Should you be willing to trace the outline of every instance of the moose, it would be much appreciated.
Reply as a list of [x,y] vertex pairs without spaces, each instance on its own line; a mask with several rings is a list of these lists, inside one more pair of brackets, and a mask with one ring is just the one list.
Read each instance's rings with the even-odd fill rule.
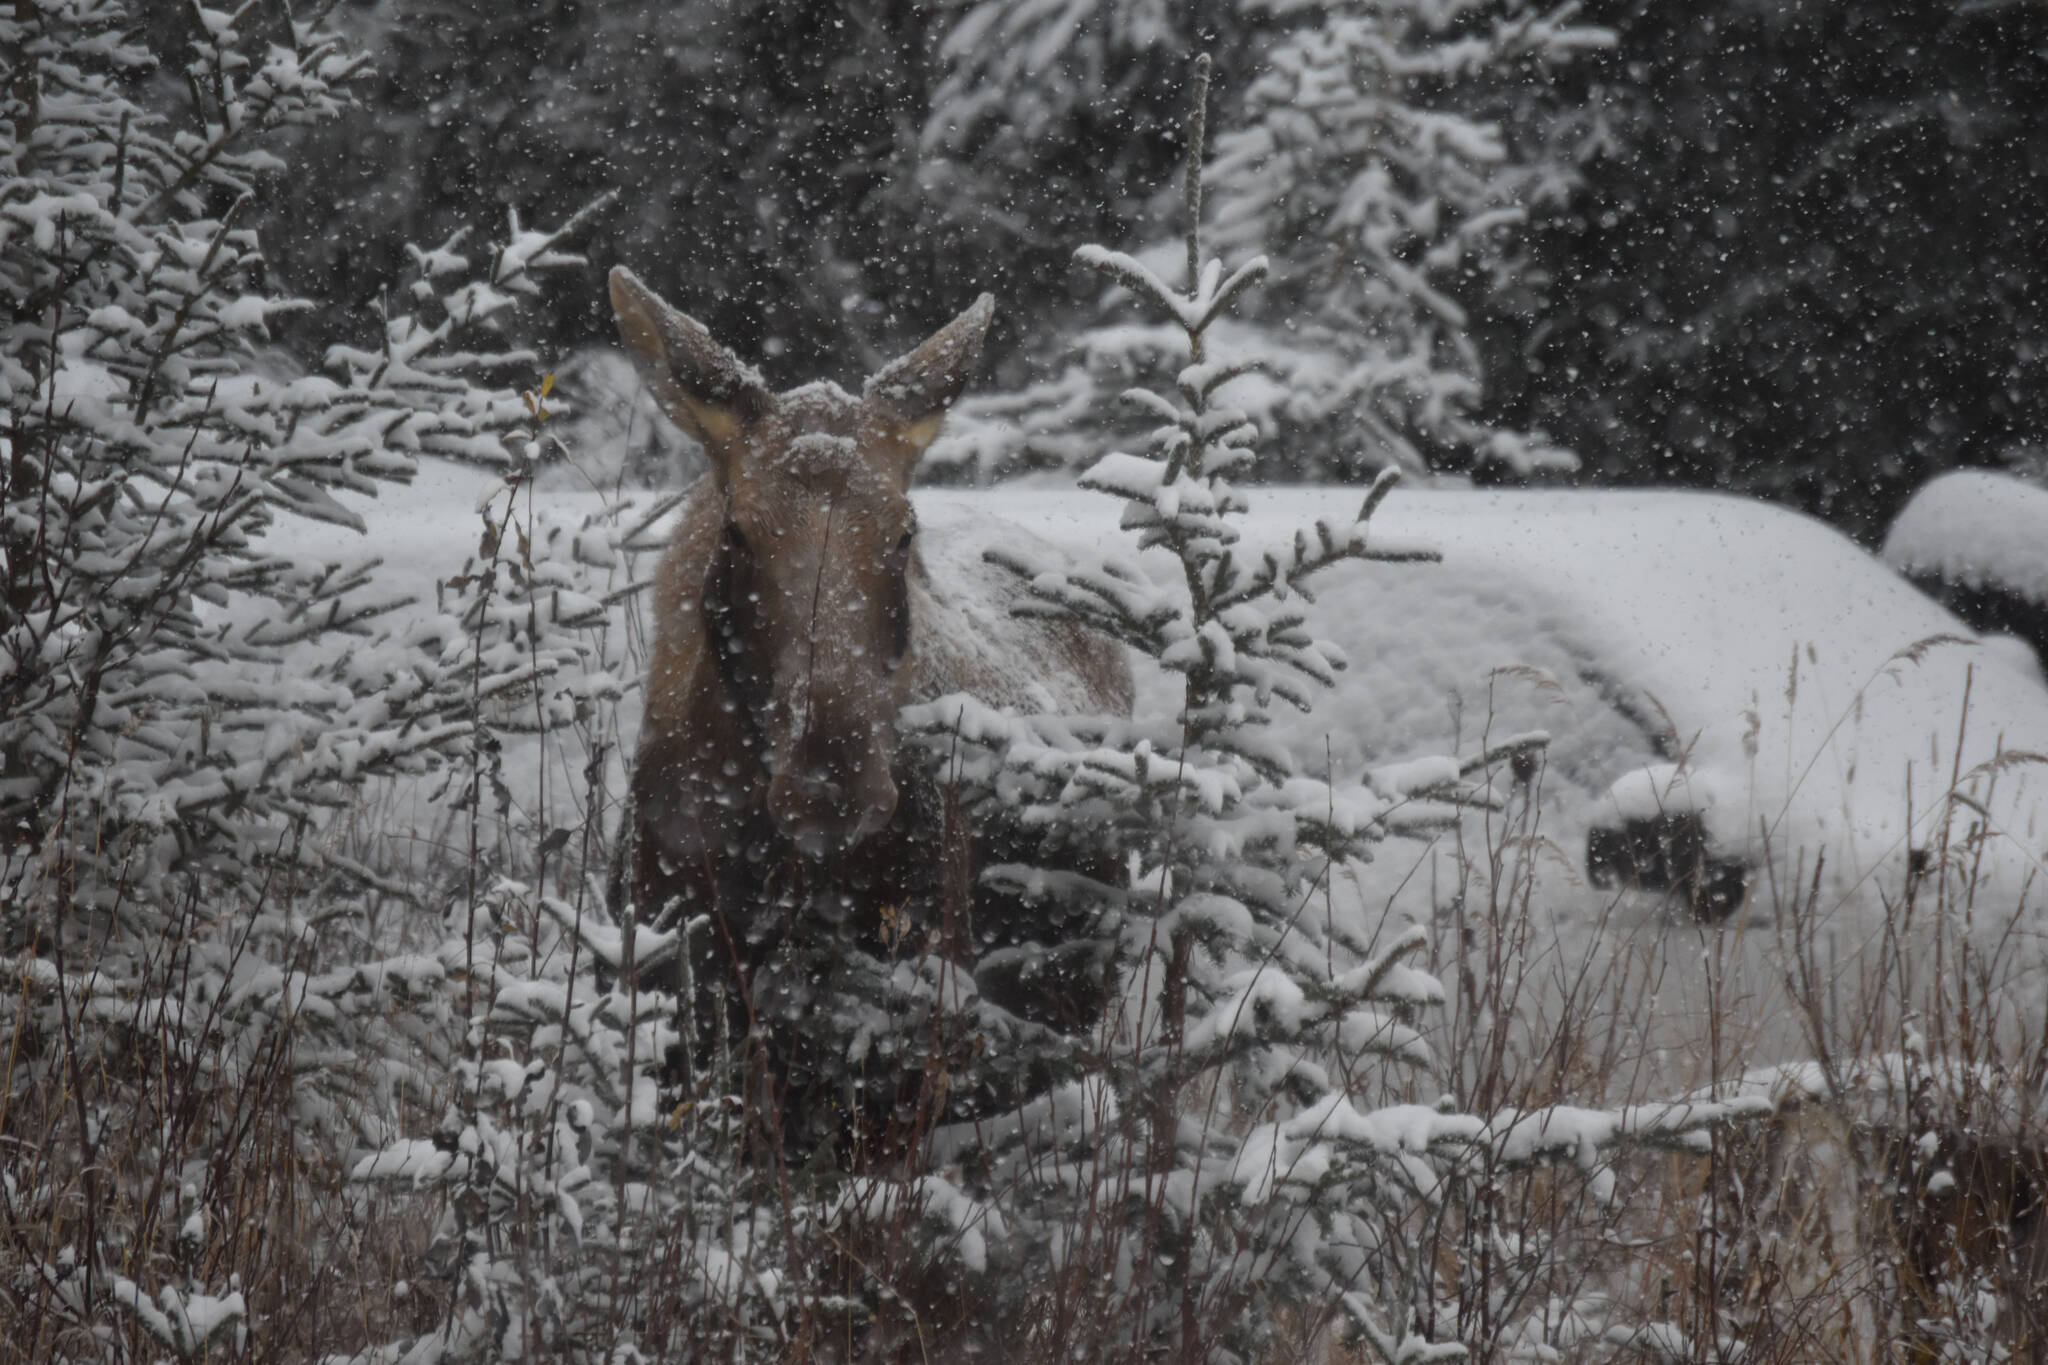
[[[1120,646],[1064,622],[1016,622],[1000,655],[960,624],[1007,611],[1024,592],[1004,575],[929,575],[910,489],[912,474],[977,362],[994,303],[986,294],[927,340],[868,379],[858,397],[827,381],[773,393],[759,374],[621,266],[610,272],[610,294],[624,343],[663,410],[702,446],[710,471],[688,491],[653,588],[654,639],[615,891],[630,896],[644,924],[698,923],[688,949],[698,1028],[769,1043],[769,1062],[790,1072],[788,1110],[820,1106],[796,1095],[808,1059],[830,1069],[810,1018],[820,942],[881,951],[909,919],[929,921],[973,891],[974,871],[1001,836],[972,828],[947,799],[926,755],[896,732],[903,705],[963,691],[995,706],[1128,714],[1133,679]],[[1021,1013],[1075,1011],[1072,981],[1006,1000]],[[984,943],[1016,906],[974,905]],[[675,966],[657,984],[680,986]]]

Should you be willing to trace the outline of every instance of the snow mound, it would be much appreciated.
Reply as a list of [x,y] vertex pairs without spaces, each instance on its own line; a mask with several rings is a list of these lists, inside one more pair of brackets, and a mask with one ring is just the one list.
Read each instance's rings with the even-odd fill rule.
[[[1828,526],[1791,511],[1733,497],[1680,491],[1396,491],[1375,516],[1374,535],[1434,543],[1444,554],[1440,565],[1343,564],[1320,581],[1309,627],[1337,642],[1353,665],[1315,712],[1275,727],[1307,770],[1345,772],[1426,751],[1473,751],[1485,737],[1548,730],[1546,830],[1565,849],[1672,790],[1676,772],[1717,851],[1753,864],[1810,869],[1823,852],[1833,889],[1875,905],[1875,893],[1903,878],[1910,853],[1935,854],[1947,815],[1958,861],[1982,845],[1986,871],[2019,880],[2038,865],[2048,827],[2048,774],[2031,756],[2048,753],[2048,691],[2014,651],[1989,648],[1955,617]],[[976,499],[1077,552],[1108,541],[1113,517],[1080,494],[1038,490],[1020,493],[931,493],[925,499]],[[1355,512],[1356,488],[1252,489],[1247,540]]]
[[2048,603],[2048,491],[2007,475],[1983,471],[1954,471],[1936,478],[1918,491],[1894,521],[1883,546],[1882,557],[1902,573],[1975,588],[1996,587],[2036,603]]

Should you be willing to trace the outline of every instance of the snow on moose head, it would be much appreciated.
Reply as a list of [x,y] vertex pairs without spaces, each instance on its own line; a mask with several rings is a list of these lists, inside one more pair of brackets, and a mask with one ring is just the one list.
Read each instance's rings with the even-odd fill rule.
[[640,819],[659,829],[669,858],[714,859],[744,837],[734,824],[764,809],[783,838],[810,858],[827,857],[854,848],[889,824],[897,805],[895,716],[908,696],[911,675],[913,579],[922,575],[909,487],[913,470],[978,358],[994,305],[986,294],[932,337],[870,378],[858,398],[827,381],[778,393],[705,330],[620,266],[610,273],[610,293],[624,341],[664,411],[702,444],[712,473],[686,511],[656,587],[657,631],[641,763],[669,764],[672,780],[642,772]]

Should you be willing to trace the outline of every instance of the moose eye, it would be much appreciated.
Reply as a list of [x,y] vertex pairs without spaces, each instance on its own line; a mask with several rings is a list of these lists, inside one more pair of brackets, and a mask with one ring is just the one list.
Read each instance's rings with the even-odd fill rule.
[[907,555],[912,547],[916,534],[917,529],[914,523],[903,531],[896,545],[896,555],[901,556]]

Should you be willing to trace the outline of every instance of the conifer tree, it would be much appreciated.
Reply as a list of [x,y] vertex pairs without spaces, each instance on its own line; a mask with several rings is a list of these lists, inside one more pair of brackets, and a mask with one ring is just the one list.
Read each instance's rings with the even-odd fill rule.
[[[914,719],[950,744],[970,809],[1000,808],[1026,825],[1109,839],[1128,878],[1118,886],[1006,867],[991,874],[1027,895],[1081,899],[1113,946],[1119,994],[1078,1083],[975,1135],[980,1147],[940,1146],[975,1171],[978,1227],[1003,1230],[1000,1254],[1115,1286],[1099,1340],[1048,1342],[1067,1355],[1166,1348],[1226,1359],[1253,1359],[1284,1307],[1328,1316],[1376,1359],[1398,1362],[1461,1357],[1457,1313],[1440,1311],[1469,1269],[1437,1264],[1420,1229],[1457,1215],[1484,1186],[1548,1164],[1575,1164],[1597,1200],[1612,1152],[1633,1142],[1693,1147],[1740,1106],[1683,1103],[1626,1111],[1463,1112],[1449,1092],[1425,1102],[1432,1055],[1421,1025],[1444,991],[1411,961],[1429,942],[1425,929],[1374,924],[1362,905],[1318,895],[1334,869],[1391,836],[1443,826],[1462,806],[1496,800],[1488,780],[1501,760],[1544,743],[1532,734],[1470,759],[1422,758],[1377,769],[1356,782],[1304,773],[1262,730],[1276,701],[1308,709],[1345,664],[1340,651],[1311,633],[1304,607],[1317,574],[1342,560],[1430,561],[1436,552],[1378,532],[1371,520],[1399,473],[1382,471],[1352,523],[1317,522],[1275,542],[1252,533],[1237,481],[1255,466],[1254,427],[1215,393],[1244,367],[1212,357],[1210,330],[1270,269],[1260,256],[1227,270],[1200,242],[1205,62],[1199,65],[1184,191],[1186,286],[1172,287],[1145,260],[1093,245],[1077,253],[1181,339],[1170,384],[1125,395],[1154,425],[1142,449],[1101,455],[1080,482],[1119,500],[1135,552],[1075,566],[989,552],[1028,584],[1035,611],[1107,632],[1181,681],[1178,715],[1132,720],[1009,717],[956,696],[919,709]],[[1500,1304],[1500,1321],[1526,1323],[1554,1306],[1541,1296]]]
[[1562,209],[1578,168],[1540,159],[1494,117],[1502,89],[1545,89],[1551,69],[1610,36],[1576,22],[1576,4],[1396,1],[1332,6],[1278,40],[1248,91],[1241,125],[1219,140],[1211,173],[1218,249],[1240,251],[1267,240],[1289,243],[1277,263],[1258,338],[1277,378],[1279,413],[1293,447],[1274,472],[1358,477],[1378,469],[1533,471],[1574,467],[1577,459],[1539,434],[1515,431],[1487,418],[1476,317],[1526,305],[1534,271],[1523,237],[1532,214]]
[[479,671],[458,630],[445,640],[380,637],[376,619],[395,603],[376,588],[369,563],[308,563],[279,525],[299,517],[363,526],[338,493],[368,493],[408,479],[421,453],[517,466],[532,412],[503,375],[534,370],[535,358],[496,341],[493,321],[534,289],[534,273],[566,262],[558,232],[520,231],[473,263],[453,243],[413,254],[416,274],[388,305],[377,345],[333,348],[324,373],[304,373],[265,345],[277,320],[308,305],[269,288],[261,246],[242,220],[277,179],[273,147],[286,129],[333,114],[357,65],[318,24],[195,7],[181,70],[188,98],[161,109],[136,95],[164,59],[128,35],[131,12],[110,0],[50,0],[0,17],[11,138],[0,144],[0,285],[9,300],[0,357],[0,875],[7,942],[18,947],[83,911],[149,914],[196,876],[250,888],[282,866],[317,864],[317,817],[353,801],[367,776],[431,767],[471,732],[476,695],[530,682],[536,660],[501,657]]
[[[249,1213],[236,1200],[265,1177],[237,1146],[281,1109],[285,1168],[388,1138],[384,1101],[458,1060],[445,987],[454,964],[359,938],[360,886],[391,884],[343,853],[335,828],[377,777],[420,774],[488,754],[513,696],[536,724],[553,725],[600,689],[582,630],[596,605],[530,553],[452,588],[442,610],[393,628],[371,556],[332,562],[303,555],[291,530],[309,518],[363,529],[353,496],[397,489],[424,454],[490,462],[517,476],[532,460],[538,405],[505,381],[534,372],[537,357],[505,347],[497,325],[565,255],[557,232],[521,231],[466,258],[456,242],[413,254],[412,277],[392,283],[374,343],[333,349],[310,374],[272,344],[280,320],[312,304],[277,293],[251,222],[284,171],[290,130],[334,114],[360,66],[324,25],[275,4],[139,8],[112,0],[37,0],[0,10],[0,650],[0,1021],[8,1131],[9,1292],[31,1306],[38,1359],[193,1358],[247,1350],[255,1324],[245,1281],[209,1274],[223,1245],[243,1245]],[[360,953],[337,966],[321,957],[337,943]]]
[[[1368,482],[1377,471],[1526,473],[1574,467],[1575,458],[1540,433],[1516,431],[1488,415],[1481,329],[1509,338],[1536,324],[1543,284],[1520,240],[1530,215],[1560,209],[1579,172],[1548,149],[1512,139],[1498,114],[1506,91],[1550,91],[1549,70],[1608,36],[1573,20],[1576,7],[1515,0],[1420,0],[1311,6],[1279,0],[1245,0],[1216,21],[1259,54],[1242,94],[1242,120],[1219,140],[1208,180],[1209,225],[1220,250],[1245,255],[1272,242],[1267,289],[1211,328],[1209,346],[1219,356],[1259,354],[1266,377],[1245,379],[1228,392],[1268,441],[1260,476]],[[1043,377],[1021,392],[988,396],[963,405],[956,435],[936,452],[985,476],[1045,465],[1083,468],[1104,445],[1135,440],[1136,428],[1111,399],[1132,381],[1168,359],[1179,342],[1173,326],[1115,319],[1085,333],[1079,360],[1039,356]],[[1020,69],[1060,68],[1046,53],[1067,31],[1035,0],[986,0],[960,27],[985,33],[1038,19],[1014,52],[980,54],[970,68],[1008,82],[938,109],[948,127],[994,104],[998,90],[1030,109]],[[1075,32],[1152,33],[1151,7],[1103,2]],[[1136,254],[1157,270],[1178,250],[1164,242]]]

